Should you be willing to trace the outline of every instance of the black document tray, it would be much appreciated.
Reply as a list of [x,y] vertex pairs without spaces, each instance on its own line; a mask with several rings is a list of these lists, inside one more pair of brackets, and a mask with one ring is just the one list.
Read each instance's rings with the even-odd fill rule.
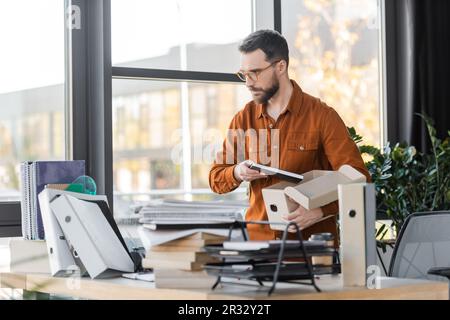
[[[236,261],[237,260],[246,260],[277,259],[278,257],[280,248],[278,247],[265,248],[256,250],[242,250],[224,249],[222,245],[209,245],[204,247],[204,250],[210,255],[217,258],[225,258]],[[336,253],[334,247],[313,245],[309,246],[307,241],[303,241],[307,250],[307,256],[332,256]],[[285,247],[284,258],[304,258],[304,254],[297,241],[293,241],[293,243],[288,243]]]
[[[222,259],[222,263],[209,263],[203,267],[208,274],[218,277],[212,288],[213,290],[222,282],[222,278],[232,278],[253,280],[258,282],[261,287],[264,281],[273,282],[267,294],[272,295],[278,281],[291,282],[303,285],[311,285],[319,292],[314,276],[325,274],[335,274],[341,272],[338,252],[332,246],[328,246],[326,241],[303,241],[300,229],[296,223],[290,222],[285,225],[281,240],[271,241],[260,246],[234,244],[234,248],[230,248],[231,244],[226,244],[227,250],[221,245],[213,245],[205,246],[204,250],[211,256]],[[269,225],[269,221],[240,221],[240,227],[244,241],[248,241],[247,224]],[[312,256],[332,256],[335,264],[329,265],[312,265]],[[288,231],[291,227],[296,229],[296,240],[287,240]],[[231,240],[231,227],[228,239]]]
[[[209,263],[204,266],[204,270],[211,276],[235,278],[252,280],[267,281],[273,281],[274,273],[278,262],[260,262],[256,263],[240,262]],[[305,263],[301,262],[284,262],[280,264],[278,280],[282,281],[291,280],[302,280],[310,278],[310,273]],[[338,265],[325,266],[321,265],[315,265],[312,270],[314,275],[330,274],[340,272],[340,266]]]

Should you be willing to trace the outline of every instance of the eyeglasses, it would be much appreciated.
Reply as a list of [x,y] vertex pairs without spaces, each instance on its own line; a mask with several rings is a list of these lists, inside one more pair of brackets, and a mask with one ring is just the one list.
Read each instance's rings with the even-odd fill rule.
[[239,78],[243,81],[246,81],[248,77],[252,81],[256,82],[258,80],[258,76],[264,71],[268,69],[268,68],[281,61],[282,60],[276,60],[266,67],[261,69],[257,69],[246,72],[240,71],[236,73]]

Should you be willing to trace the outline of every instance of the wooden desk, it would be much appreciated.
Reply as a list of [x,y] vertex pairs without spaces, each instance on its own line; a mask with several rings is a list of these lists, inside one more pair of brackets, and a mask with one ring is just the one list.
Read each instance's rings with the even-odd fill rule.
[[380,277],[380,289],[368,289],[364,287],[343,288],[341,276],[324,276],[316,281],[322,292],[318,293],[312,287],[292,284],[279,284],[273,296],[267,297],[267,288],[229,284],[225,284],[213,291],[206,289],[163,289],[155,288],[153,283],[121,278],[105,280],[93,280],[84,278],[80,280],[61,278],[54,278],[48,275],[9,273],[0,273],[0,288],[13,288],[52,294],[89,299],[159,299],[182,300],[258,299],[279,299],[283,300],[324,299],[435,299],[449,300],[449,290],[448,283],[443,282]]

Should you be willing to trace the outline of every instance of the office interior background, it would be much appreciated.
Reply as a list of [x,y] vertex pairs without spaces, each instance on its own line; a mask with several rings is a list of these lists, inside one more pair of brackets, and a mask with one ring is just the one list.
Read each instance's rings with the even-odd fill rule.
[[[420,63],[420,57],[412,59],[405,54],[411,44],[418,50],[421,42],[414,42],[414,31],[420,28],[418,15],[423,8],[416,7],[416,12],[409,17],[403,10],[416,1],[373,0],[155,0],[16,0],[0,2],[0,169],[0,235],[5,246],[7,237],[20,236],[20,162],[28,160],[86,159],[89,174],[95,178],[100,192],[108,194],[117,219],[131,216],[133,205],[157,198],[173,198],[189,200],[228,199],[246,199],[246,185],[225,196],[212,194],[208,185],[208,173],[212,157],[209,146],[222,142],[231,118],[251,98],[245,86],[234,74],[239,68],[238,43],[254,30],[268,28],[280,31],[287,39],[290,49],[290,74],[306,92],[319,97],[338,111],[348,127],[354,127],[367,144],[381,147],[389,141],[412,140],[426,144],[423,127],[411,114],[424,106],[409,100],[407,94],[415,85],[420,69],[410,82],[406,71]],[[448,95],[435,97],[433,109],[425,110],[439,122],[449,118],[441,106],[449,100]],[[448,43],[442,42],[436,34],[432,44],[441,43],[440,56],[449,53]],[[0,252],[0,259],[7,259],[6,248]],[[429,65],[438,68],[440,59]],[[79,14],[80,21],[69,18]]]

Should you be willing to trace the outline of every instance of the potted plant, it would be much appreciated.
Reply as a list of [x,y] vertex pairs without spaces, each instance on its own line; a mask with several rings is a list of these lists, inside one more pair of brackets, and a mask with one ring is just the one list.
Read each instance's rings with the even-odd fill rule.
[[[389,143],[381,150],[373,146],[361,145],[362,137],[357,134],[354,128],[349,128],[349,132],[352,138],[357,144],[361,153],[372,157],[366,164],[376,189],[377,219],[381,217],[392,221],[391,227],[397,235],[408,215],[415,212],[445,210],[450,209],[450,131],[444,140],[437,138],[436,133],[432,119],[426,116],[419,115],[425,123],[431,143],[431,150],[427,153],[418,152],[415,147],[402,143],[396,143],[392,148]],[[377,231],[377,244],[385,253],[388,242],[383,240],[390,227],[383,224]]]

